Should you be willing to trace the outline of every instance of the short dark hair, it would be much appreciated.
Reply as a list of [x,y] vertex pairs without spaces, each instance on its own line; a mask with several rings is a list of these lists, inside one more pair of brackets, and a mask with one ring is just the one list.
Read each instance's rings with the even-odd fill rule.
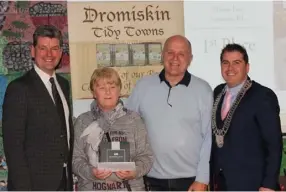
[[227,44],[222,50],[220,56],[220,60],[222,63],[224,53],[227,52],[232,52],[236,51],[241,53],[243,56],[243,61],[244,59],[245,63],[248,63],[249,62],[249,58],[246,50],[243,46],[239,44],[234,43],[232,44]]
[[63,44],[63,40],[61,31],[59,29],[52,25],[42,25],[37,27],[33,35],[33,44],[34,48],[36,46],[38,41],[38,37],[45,37],[54,38],[58,39],[60,43],[60,46],[61,48]]

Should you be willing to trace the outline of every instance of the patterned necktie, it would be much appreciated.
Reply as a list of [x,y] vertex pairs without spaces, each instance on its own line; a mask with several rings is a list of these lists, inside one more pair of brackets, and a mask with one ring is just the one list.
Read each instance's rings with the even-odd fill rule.
[[221,113],[221,117],[223,121],[227,115],[228,112],[231,106],[231,95],[230,91],[227,90],[225,96],[225,100]]

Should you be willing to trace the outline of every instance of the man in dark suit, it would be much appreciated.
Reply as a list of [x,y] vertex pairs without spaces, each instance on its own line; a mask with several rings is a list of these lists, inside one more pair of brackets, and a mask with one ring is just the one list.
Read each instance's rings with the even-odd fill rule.
[[62,77],[55,74],[55,70],[58,65],[62,55],[62,44],[63,42],[61,32],[53,26],[45,25],[37,28],[33,35],[33,45],[31,48],[31,54],[35,61],[34,67],[23,76],[11,82],[8,86],[5,95],[3,106],[3,133],[4,147],[8,168],[8,190],[19,190],[24,191],[35,190],[39,191],[46,190],[52,191],[59,190],[72,190],[72,180],[71,163],[73,144],[73,132],[69,99],[70,90],[68,81]]
[[281,113],[276,95],[272,90],[259,84],[248,77],[249,67],[247,51],[241,46],[237,44],[228,44],[222,51],[220,58],[221,62],[221,72],[226,84],[222,84],[216,87],[214,91],[214,102],[212,120],[213,138],[213,142],[211,158],[211,189],[221,191],[253,191],[278,190],[278,180],[282,154],[282,137],[279,113]]

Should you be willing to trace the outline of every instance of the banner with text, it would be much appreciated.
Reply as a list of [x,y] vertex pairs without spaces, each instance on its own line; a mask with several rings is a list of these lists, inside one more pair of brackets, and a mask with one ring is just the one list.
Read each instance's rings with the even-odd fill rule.
[[123,2],[68,2],[68,23],[70,54],[71,75],[73,99],[93,98],[89,88],[89,84],[90,78],[94,69],[102,67],[112,67],[117,70],[121,78],[123,85],[121,95],[128,96],[131,92],[137,80],[143,76],[158,72],[162,70],[162,64],[161,53],[165,40],[169,37],[177,34],[184,35],[184,14],[183,1],[165,1],[167,2],[158,1],[146,2],[127,1]]

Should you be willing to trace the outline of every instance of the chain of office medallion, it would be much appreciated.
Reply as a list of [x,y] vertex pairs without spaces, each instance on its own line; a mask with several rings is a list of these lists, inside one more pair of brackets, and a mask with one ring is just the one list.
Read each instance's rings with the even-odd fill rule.
[[216,120],[216,112],[218,108],[218,105],[223,95],[226,91],[226,87],[225,87],[215,100],[212,113],[212,129],[214,134],[224,136],[227,132],[229,128],[233,115],[238,105],[243,97],[247,91],[252,85],[252,82],[249,80],[247,80],[242,88],[238,94],[229,112],[228,113],[223,125],[222,129],[218,129],[217,127]]

